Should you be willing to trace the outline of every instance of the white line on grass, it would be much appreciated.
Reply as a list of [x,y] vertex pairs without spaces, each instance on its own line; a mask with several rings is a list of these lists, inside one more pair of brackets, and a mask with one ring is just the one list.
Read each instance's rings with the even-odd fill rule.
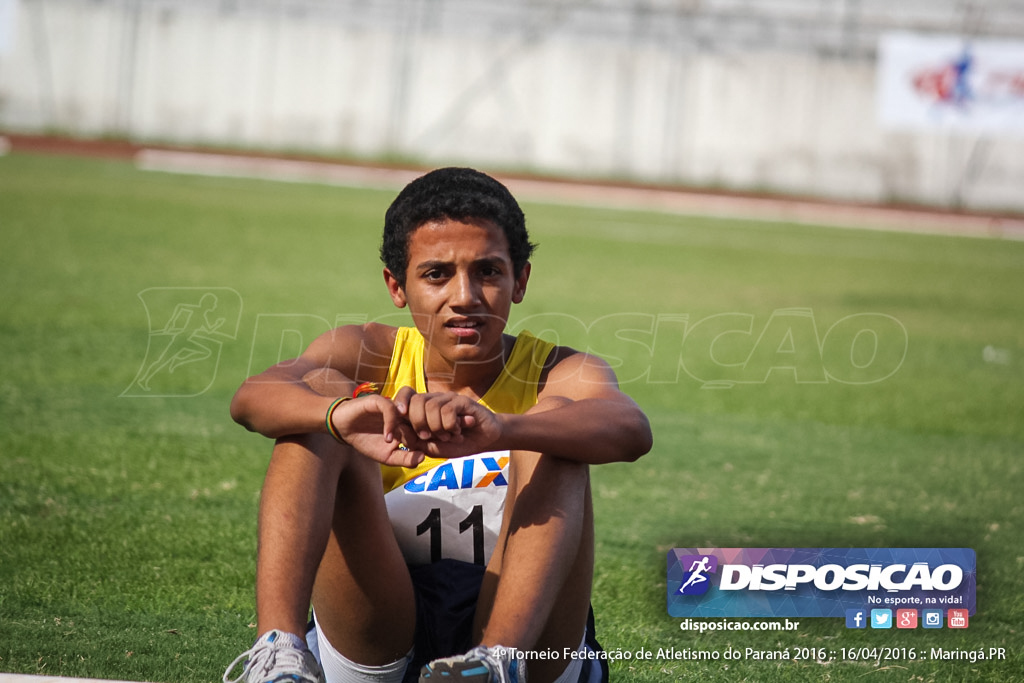
[[225,177],[239,177],[302,183],[313,183],[371,189],[399,189],[421,173],[415,171],[354,166],[329,163],[231,155],[145,149],[138,152],[135,158],[136,166],[142,170]]
[[509,180],[508,185],[514,194],[564,203],[626,209],[638,209],[671,214],[811,225],[830,227],[1024,240],[1024,220],[1007,218],[897,209],[859,205],[844,205],[785,199],[749,197],[666,190],[651,188],[634,188],[525,180]]
[[[512,192],[523,200],[606,208],[641,210],[673,214],[917,233],[1024,240],[1024,219],[1009,218],[795,200],[780,198],[762,198],[661,189],[513,178],[502,178]],[[372,189],[397,189],[419,175],[419,171],[247,156],[145,149],[136,154],[135,164],[143,170],[228,177],[243,177],[290,182],[303,182]]]

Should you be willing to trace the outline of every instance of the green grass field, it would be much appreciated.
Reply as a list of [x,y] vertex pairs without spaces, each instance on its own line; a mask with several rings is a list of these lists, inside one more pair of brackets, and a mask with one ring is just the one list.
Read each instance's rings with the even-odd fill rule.
[[[655,449],[638,463],[597,467],[593,473],[599,540],[594,600],[600,636],[606,648],[622,650],[891,646],[1006,649],[1004,661],[711,662],[627,661],[613,664],[614,680],[807,681],[1024,681],[1024,243],[897,234],[525,204],[533,238],[540,244],[527,297],[511,323],[605,355],[616,363],[625,387],[650,414],[655,434]],[[0,158],[0,327],[0,671],[174,682],[211,681],[254,638],[255,512],[270,444],[232,423],[226,407],[242,378],[293,352],[336,320],[399,320],[385,293],[376,256],[380,220],[393,192],[145,173],[127,163],[17,154]],[[967,631],[852,631],[839,619],[802,619],[797,633],[686,632],[665,611],[666,552],[673,547],[971,547],[978,552],[978,610]],[[212,336],[215,353],[170,373],[153,373],[148,392],[137,382],[144,367],[155,367],[176,303],[196,304],[206,290],[215,293],[224,322]]]

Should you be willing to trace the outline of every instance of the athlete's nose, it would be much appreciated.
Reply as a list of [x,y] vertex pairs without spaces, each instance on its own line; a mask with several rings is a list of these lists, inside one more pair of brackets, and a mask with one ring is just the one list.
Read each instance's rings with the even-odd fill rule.
[[480,298],[480,294],[478,284],[469,272],[457,272],[452,281],[452,292],[449,304],[453,307],[471,307],[478,303]]

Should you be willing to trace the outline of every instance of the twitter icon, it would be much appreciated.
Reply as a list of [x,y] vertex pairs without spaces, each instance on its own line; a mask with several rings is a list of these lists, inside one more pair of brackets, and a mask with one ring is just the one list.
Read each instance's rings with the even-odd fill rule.
[[873,609],[871,612],[871,627],[877,629],[892,629],[892,611],[889,609]]

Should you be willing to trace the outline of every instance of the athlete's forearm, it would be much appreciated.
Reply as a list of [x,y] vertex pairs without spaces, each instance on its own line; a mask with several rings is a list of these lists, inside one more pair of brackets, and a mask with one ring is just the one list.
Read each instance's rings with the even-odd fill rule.
[[336,396],[349,395],[356,384],[336,371],[312,371],[296,378],[295,373],[271,370],[248,379],[237,391],[231,403],[231,415],[234,420],[248,429],[270,438],[326,431],[326,412]]
[[501,447],[513,450],[529,450],[589,464],[634,461],[649,451],[653,443],[652,432],[647,418],[637,405],[630,400],[591,398],[574,401],[565,398],[554,397],[540,401],[533,410],[521,415],[502,415]]
[[349,325],[333,329],[316,338],[299,358],[280,363],[245,381],[232,400],[231,415],[238,422],[249,429],[271,438],[300,434],[326,432],[326,411],[336,397],[350,396],[359,381],[381,381],[388,366],[393,339],[392,329],[377,325]]

